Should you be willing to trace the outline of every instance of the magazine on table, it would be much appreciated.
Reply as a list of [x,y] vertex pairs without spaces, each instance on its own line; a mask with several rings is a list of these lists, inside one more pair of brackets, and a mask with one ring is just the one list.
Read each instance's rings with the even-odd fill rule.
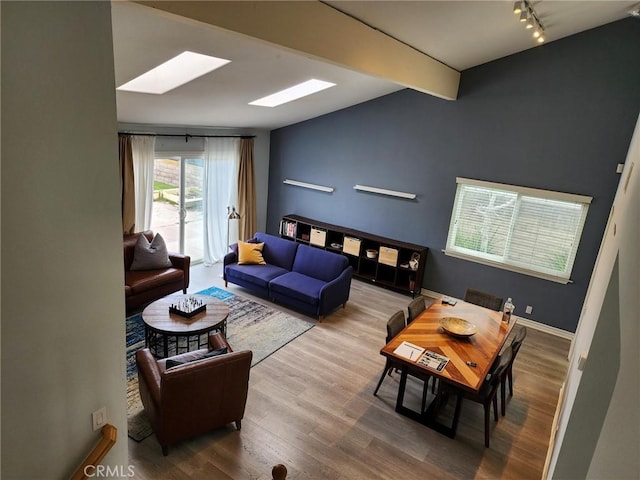
[[449,358],[431,351],[426,350],[417,362],[418,364],[437,371],[442,371],[446,366],[449,361]]

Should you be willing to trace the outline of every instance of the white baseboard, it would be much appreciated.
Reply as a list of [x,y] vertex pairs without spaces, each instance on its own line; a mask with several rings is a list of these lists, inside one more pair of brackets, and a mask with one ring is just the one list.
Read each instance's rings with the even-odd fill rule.
[[[574,333],[560,329],[556,327],[550,326],[534,320],[524,318],[514,315],[514,317],[518,323],[524,326],[570,340],[574,339]],[[444,296],[443,294],[422,288],[421,294],[428,297],[438,300]]]

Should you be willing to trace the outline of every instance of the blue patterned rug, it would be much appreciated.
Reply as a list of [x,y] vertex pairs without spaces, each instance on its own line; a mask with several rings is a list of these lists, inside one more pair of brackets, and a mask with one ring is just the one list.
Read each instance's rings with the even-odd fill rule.
[[[227,339],[235,351],[253,350],[252,367],[282,347],[313,327],[314,323],[297,318],[266,305],[248,299],[216,287],[211,287],[196,294],[210,295],[229,304],[229,316],[227,320]],[[152,433],[139,397],[135,361],[135,352],[144,347],[144,324],[140,313],[126,318],[127,393],[129,436],[135,440],[141,441]]]

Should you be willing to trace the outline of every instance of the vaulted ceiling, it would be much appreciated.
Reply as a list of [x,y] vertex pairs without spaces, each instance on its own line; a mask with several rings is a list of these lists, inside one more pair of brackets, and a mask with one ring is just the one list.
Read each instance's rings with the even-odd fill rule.
[[[513,1],[383,1],[276,2],[112,2],[114,55],[117,86],[186,50],[228,59],[232,63],[162,95],[117,92],[118,121],[125,123],[222,127],[278,128],[344,108],[408,87],[444,98],[454,98],[460,71],[531,48],[544,48],[549,42],[629,16],[638,3],[626,1],[530,1],[545,28],[546,42],[539,47],[512,12]],[[334,82],[336,86],[302,99],[274,108],[251,106],[248,102],[311,78]]]

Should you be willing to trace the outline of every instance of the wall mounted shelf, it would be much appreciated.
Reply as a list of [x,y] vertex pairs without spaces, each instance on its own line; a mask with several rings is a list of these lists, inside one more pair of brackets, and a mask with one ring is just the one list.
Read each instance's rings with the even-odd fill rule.
[[402,198],[409,199],[416,199],[416,194],[398,191],[375,187],[369,186],[359,185],[355,185],[353,188],[356,190],[361,191]]
[[289,185],[301,187],[309,189],[317,190],[330,193],[334,191],[334,188],[326,186],[297,181],[295,180],[285,179],[282,183]]

